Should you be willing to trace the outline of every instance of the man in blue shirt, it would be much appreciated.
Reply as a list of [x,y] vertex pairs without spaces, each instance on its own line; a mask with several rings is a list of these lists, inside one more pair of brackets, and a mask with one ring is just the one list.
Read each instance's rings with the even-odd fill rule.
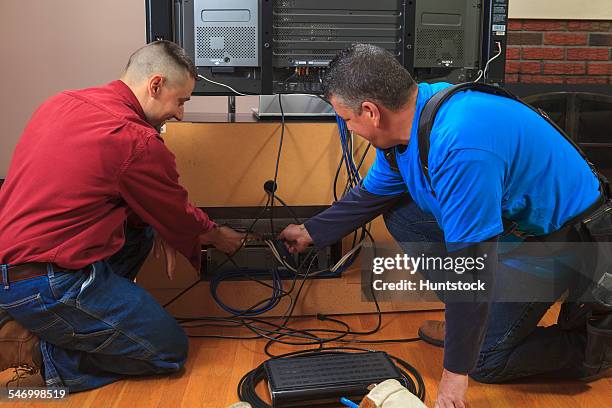
[[[440,107],[431,132],[428,167],[431,184],[421,169],[417,132],[421,111],[430,97],[450,84],[417,84],[391,54],[375,46],[358,44],[342,52],[332,61],[324,82],[325,93],[339,116],[345,120],[348,128],[377,147],[376,159],[362,183],[327,210],[301,225],[291,225],[280,234],[291,252],[303,251],[310,243],[322,248],[384,212],[387,228],[398,242],[443,241],[449,253],[483,245],[494,265],[489,282],[494,285],[501,275],[512,273],[512,268],[497,261],[496,244],[504,229],[502,219],[513,220],[522,232],[535,236],[542,236],[558,230],[569,220],[582,213],[599,200],[599,180],[572,145],[536,112],[511,99],[473,91],[459,92]],[[583,369],[586,341],[584,331],[563,331],[555,325],[548,328],[535,327],[552,302],[493,302],[447,303],[444,369],[438,391],[436,407],[464,407],[468,373],[478,381],[494,383],[537,374],[578,378],[591,373]],[[555,283],[555,294],[560,295],[572,284],[571,276]],[[383,151],[394,146],[397,171],[393,170]]]

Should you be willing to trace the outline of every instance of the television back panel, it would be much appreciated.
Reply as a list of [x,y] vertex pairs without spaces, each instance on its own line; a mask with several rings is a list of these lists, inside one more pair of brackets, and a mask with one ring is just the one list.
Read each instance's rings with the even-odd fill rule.
[[[491,83],[504,84],[508,0],[183,0],[145,0],[147,17],[147,40],[170,39],[181,45],[193,59],[201,75],[245,93],[263,95],[279,93],[306,94],[321,94],[321,82],[330,61],[338,52],[357,42],[374,44],[389,50],[417,81],[458,83],[475,80],[490,59],[488,71],[482,80]],[[199,80],[194,91],[194,95],[232,95],[231,89]]]
[[258,0],[194,0],[194,31],[195,62],[197,66],[224,67],[236,67],[240,66],[255,67],[260,66],[259,55],[259,9]]
[[157,0],[145,0],[146,30],[146,39],[147,43],[160,40],[175,41],[173,29],[174,25],[173,3],[169,1]]
[[415,47],[414,68],[442,67],[473,68],[478,67],[479,59],[481,24],[481,0],[468,1],[446,0],[421,0],[416,2],[415,31]]
[[362,0],[273,0],[273,66],[277,68],[306,66],[313,67],[326,67],[332,58],[341,50],[360,42],[373,44],[387,49],[399,58],[402,52],[405,27],[402,0],[380,0],[376,1]]

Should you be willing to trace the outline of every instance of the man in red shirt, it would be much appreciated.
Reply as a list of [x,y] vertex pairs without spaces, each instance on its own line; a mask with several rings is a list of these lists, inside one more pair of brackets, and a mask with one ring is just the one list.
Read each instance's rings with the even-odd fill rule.
[[164,144],[157,130],[168,119],[181,120],[197,78],[196,68],[183,49],[170,42],[160,41],[141,48],[132,55],[121,79],[97,88],[63,92],[50,98],[34,113],[15,150],[6,180],[0,191],[0,265],[3,286],[0,296],[0,370],[15,366],[18,377],[39,371],[48,386],[65,386],[72,392],[95,388],[127,376],[174,372],[182,367],[187,357],[188,341],[183,329],[151,296],[132,282],[154,244],[165,252],[168,276],[172,278],[177,250],[199,271],[201,244],[210,244],[227,253],[238,250],[244,236],[227,227],[218,226],[189,202],[187,192],[179,183],[174,156]]

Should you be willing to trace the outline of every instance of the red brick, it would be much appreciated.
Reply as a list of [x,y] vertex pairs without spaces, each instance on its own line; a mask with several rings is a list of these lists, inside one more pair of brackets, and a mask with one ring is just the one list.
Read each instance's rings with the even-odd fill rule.
[[509,32],[508,35],[508,42],[507,40],[508,45],[541,45],[542,43],[543,33],[525,32]]
[[567,48],[567,60],[608,60],[609,54],[609,50],[606,48]]
[[522,62],[521,61],[519,71],[520,69],[520,73],[525,74],[540,74],[541,72],[541,63],[539,62]]
[[520,59],[520,48],[516,47],[508,47],[507,50],[506,55],[506,59],[509,60],[516,60]]
[[611,25],[609,21],[570,21],[566,24],[569,31],[577,31],[600,32],[606,32],[610,30]]
[[544,33],[544,45],[587,45],[588,34],[586,33]]
[[562,48],[555,48],[527,47],[522,49],[522,59],[532,60],[536,59],[545,60],[563,60],[565,57],[565,50]]
[[588,74],[591,75],[612,75],[612,62],[601,63],[597,62],[599,63],[589,63],[588,66]]
[[527,83],[537,83],[560,84],[564,84],[564,77],[560,76],[554,76],[532,75],[520,75],[520,82]]
[[566,28],[566,21],[550,20],[527,20],[523,22],[522,31],[564,31]]
[[543,69],[543,74],[550,74],[573,75],[578,75],[585,74],[586,70],[585,63],[578,63],[560,62],[555,63],[545,63]]
[[518,19],[510,19],[508,22],[508,30],[511,31],[519,31],[521,30],[523,25],[522,20]]
[[607,34],[591,33],[590,36],[589,45],[592,46],[608,46],[612,47],[612,34]]
[[566,83],[569,84],[607,84],[608,82],[608,78],[604,77],[570,77],[566,78]]
[[505,72],[508,74],[514,74],[519,72],[521,63],[517,61],[507,61],[506,64]]
[[519,75],[517,74],[506,74],[505,77],[505,82],[508,83],[517,83],[518,81]]

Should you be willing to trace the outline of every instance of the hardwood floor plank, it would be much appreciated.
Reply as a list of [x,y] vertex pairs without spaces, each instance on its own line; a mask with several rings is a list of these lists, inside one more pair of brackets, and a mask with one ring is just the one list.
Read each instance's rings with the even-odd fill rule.
[[[147,408],[183,407],[224,408],[238,401],[236,388],[241,376],[268,359],[263,351],[266,340],[224,340],[191,338],[190,343],[190,356],[183,371],[171,376],[158,376],[121,381],[96,390],[71,395],[66,403],[31,403],[14,405],[19,407],[48,408],[130,407]],[[468,396],[469,407],[522,408],[584,408],[612,406],[612,378],[603,378],[589,384],[577,381],[525,381],[498,385],[482,384],[471,380]],[[413,343],[364,345],[360,344],[355,346],[370,349],[383,350],[405,360],[420,372],[426,385],[426,404],[431,407],[437,392],[437,384],[442,371],[443,349],[418,341]],[[363,339],[402,338],[415,336],[421,322],[426,319],[439,319],[443,317],[443,312],[384,314],[381,332],[369,336],[359,336]],[[366,331],[376,326],[377,320],[376,315],[351,315],[338,318],[349,324],[353,330]],[[339,328],[335,323],[308,318],[291,321],[291,328]],[[280,345],[275,345],[270,349],[275,355],[305,348]],[[541,324],[554,324],[558,310],[557,304],[545,316]],[[250,336],[251,332],[247,330],[234,330],[225,328],[223,334]],[[260,396],[269,402],[267,384],[261,383],[257,388]],[[196,329],[190,333],[213,333],[214,329]],[[329,345],[344,345],[339,343]]]

